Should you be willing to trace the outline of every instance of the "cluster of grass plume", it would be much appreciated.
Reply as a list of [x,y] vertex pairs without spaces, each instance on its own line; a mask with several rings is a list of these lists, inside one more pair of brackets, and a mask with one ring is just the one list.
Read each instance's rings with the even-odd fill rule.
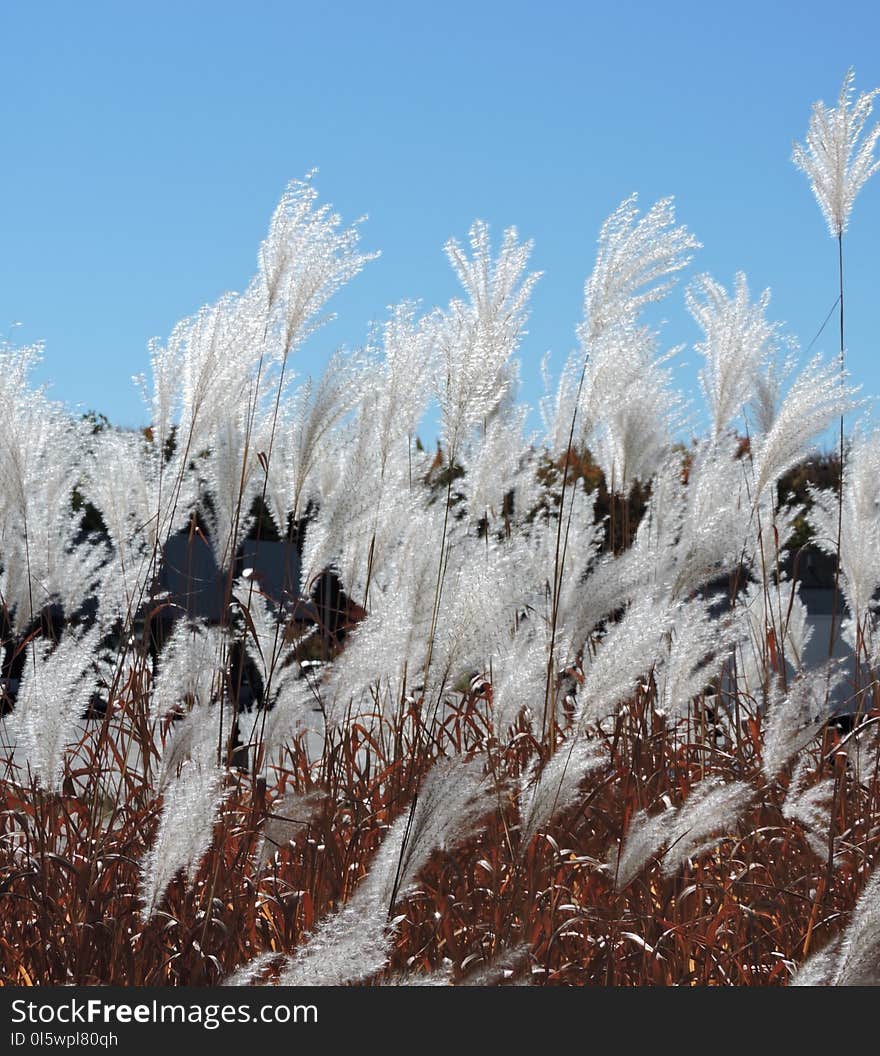
[[[795,149],[839,244],[841,349],[836,363],[801,356],[739,274],[730,289],[706,274],[691,279],[684,300],[701,329],[703,425],[673,386],[665,337],[645,311],[671,294],[699,245],[665,198],[643,211],[633,195],[602,226],[574,351],[542,401],[543,433],[527,434],[528,410],[517,401],[517,358],[537,274],[527,271],[531,247],[509,229],[496,251],[485,223],[445,248],[463,292],[442,309],[399,304],[359,351],[337,353],[319,380],[297,378],[295,353],[323,321],[326,302],[368,263],[358,233],[318,200],[311,179],[292,184],[275,210],[252,283],[185,320],[151,350],[151,378],[142,382],[150,426],[137,433],[71,417],[29,381],[39,349],[0,349],[0,590],[4,674],[0,755],[0,982],[15,984],[700,984],[875,981],[880,682],[875,597],[880,587],[880,442],[866,423],[844,449],[842,419],[856,404],[843,361],[843,234],[856,195],[873,171],[877,129],[862,137],[874,95],[853,98],[849,74],[836,109],[816,104],[805,147]],[[852,661],[810,669],[803,660],[811,631],[788,549],[805,532],[833,558]],[[224,581],[221,619],[197,620],[158,586],[164,548],[177,532],[208,544]],[[241,556],[270,538],[301,553],[303,594],[319,589],[312,623],[296,618],[295,597],[271,597]],[[836,487],[788,489],[824,429],[841,421]],[[432,405],[441,425],[436,454],[416,441]],[[849,722],[829,724],[830,700],[844,686]],[[331,578],[345,618],[331,614],[325,589]]]

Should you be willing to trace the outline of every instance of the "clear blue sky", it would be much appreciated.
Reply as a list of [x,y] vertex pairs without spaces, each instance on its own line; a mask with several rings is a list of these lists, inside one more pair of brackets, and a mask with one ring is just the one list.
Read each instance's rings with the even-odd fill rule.
[[[95,407],[120,424],[138,424],[144,415],[130,375],[147,369],[147,338],[166,335],[178,319],[249,279],[269,216],[287,180],[318,166],[317,189],[348,219],[367,213],[362,245],[383,253],[334,304],[341,318],[314,338],[297,364],[302,372],[318,369],[333,346],[358,344],[389,303],[419,297],[427,307],[446,302],[455,289],[441,249],[449,235],[463,237],[476,216],[500,230],[512,224],[535,243],[534,266],[544,270],[522,352],[524,399],[538,399],[540,357],[550,349],[557,367],[571,347],[600,221],[624,196],[637,190],[645,203],[673,193],[679,216],[705,244],[694,266],[729,284],[737,268],[747,271],[753,289],[773,287],[772,311],[807,345],[836,296],[835,249],[803,177],[790,163],[792,139],[803,137],[813,100],[834,101],[847,66],[855,66],[858,89],[880,86],[880,5],[861,1],[833,9],[827,2],[639,3],[299,3],[295,2],[100,4],[5,0],[0,8],[0,115],[3,133],[0,178],[0,331],[20,342],[46,340],[43,374],[56,398],[82,410]],[[868,394],[880,393],[880,182],[878,176],[857,201],[847,243],[849,364]],[[697,336],[677,307],[668,308],[670,344]],[[833,355],[835,335],[830,325],[818,347]],[[694,388],[693,365],[680,370],[682,386]]]

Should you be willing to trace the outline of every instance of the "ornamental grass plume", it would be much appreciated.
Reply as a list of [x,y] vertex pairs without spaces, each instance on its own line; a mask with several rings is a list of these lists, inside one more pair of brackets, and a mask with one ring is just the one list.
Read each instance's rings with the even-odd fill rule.
[[844,378],[831,364],[824,363],[818,355],[796,377],[781,405],[770,430],[756,441],[753,454],[754,466],[753,502],[757,503],[765,498],[765,491],[776,484],[780,478],[808,453],[808,444],[834,420],[854,407],[857,387],[846,385]]
[[880,89],[860,93],[854,102],[854,71],[850,67],[844,78],[836,107],[830,107],[820,100],[814,104],[804,144],[795,143],[792,158],[794,163],[807,177],[832,236],[839,239],[846,230],[855,198],[868,179],[880,169],[880,162],[873,157],[880,134],[880,122],[862,137],[865,126],[872,113],[874,97],[880,94]]
[[[860,141],[865,125],[872,112],[874,96],[880,93],[880,89],[861,93],[853,104],[854,73],[851,67],[843,80],[837,108],[830,108],[820,101],[814,104],[805,145],[795,144],[792,160],[807,176],[828,225],[830,234],[837,240],[839,345],[838,361],[841,379],[845,369],[844,253],[843,238],[855,198],[868,179],[880,168],[880,161],[874,160],[874,151],[880,135],[880,122]],[[843,503],[845,451],[844,444],[844,408],[840,409],[839,424],[839,462],[835,589],[837,594],[843,547]],[[833,617],[829,640],[829,652],[833,648],[835,621]]]
[[762,758],[762,768],[768,781],[774,781],[792,758],[812,741],[823,725],[827,696],[843,678],[838,664],[830,662],[814,671],[804,672],[791,683],[784,695],[777,684],[773,686],[770,696],[770,704],[764,724],[764,740]]
[[182,763],[178,774],[165,789],[158,828],[152,844],[141,863],[142,882],[140,892],[143,921],[149,921],[157,911],[168,886],[182,869],[190,886],[195,882],[199,866],[211,844],[214,824],[226,793],[224,786],[224,771],[216,764],[216,746],[203,739],[189,758]]
[[733,295],[708,275],[698,276],[685,291],[686,301],[690,313],[703,331],[704,340],[694,346],[706,362],[700,372],[700,384],[712,417],[713,434],[716,438],[727,429],[754,397],[756,382],[762,367],[773,359],[777,344],[779,327],[765,319],[770,297],[769,290],[765,290],[755,303],[750,300],[745,274],[736,274]]
[[843,513],[842,526],[838,537],[838,497],[832,493],[811,488],[812,505],[807,516],[814,533],[816,545],[829,555],[835,555],[840,544],[840,585],[853,619],[870,641],[878,588],[880,588],[880,522],[877,515],[880,504],[880,432],[859,430],[851,441],[843,477]]
[[669,198],[659,200],[640,216],[638,206],[638,195],[633,194],[619,205],[603,224],[598,241],[599,248],[595,265],[584,291],[584,322],[579,330],[580,339],[588,350],[611,328],[623,330],[634,326],[646,305],[662,300],[674,286],[677,273],[689,264],[692,252],[701,245],[683,225],[676,226],[673,200]]
[[452,461],[471,437],[472,431],[486,419],[508,392],[511,381],[509,362],[523,335],[531,293],[541,274],[525,272],[533,244],[520,242],[515,228],[505,230],[498,254],[493,258],[488,226],[477,220],[468,232],[471,255],[453,238],[446,245],[447,256],[467,296],[466,300],[454,299],[445,311],[435,316],[435,341],[439,356],[436,391],[441,413],[441,434]]
[[639,812],[632,820],[624,842],[616,856],[612,856],[606,864],[615,877],[615,885],[619,890],[631,883],[652,857],[661,858],[663,875],[672,876],[686,860],[717,844],[723,832],[734,827],[755,794],[748,782],[719,780],[707,778],[697,784],[680,807],[668,805],[658,814],[650,815],[645,811]]
[[15,709],[0,722],[0,742],[13,748],[13,759],[22,781],[29,783],[31,779],[50,792],[60,792],[65,774],[65,754],[83,734],[85,727],[83,717],[97,684],[94,657],[99,635],[94,630],[81,636],[67,634],[58,646],[44,640],[34,644],[28,652]]
[[[490,806],[480,759],[465,761],[459,757],[437,762],[427,777],[410,809],[401,814],[388,830],[366,876],[343,907],[321,920],[297,951],[286,961],[278,981],[285,986],[320,985],[342,985],[358,982],[380,971],[387,963],[396,924],[390,915],[395,902],[409,892],[417,876],[435,850],[450,847],[471,834]],[[267,961],[264,957],[237,970],[232,982],[251,983]]]
[[840,937],[831,941],[826,948],[818,951],[803,963],[792,979],[792,985],[836,985],[875,986],[880,984],[880,871],[875,867],[857,902],[848,925]]
[[603,742],[572,735],[571,742],[563,742],[540,770],[537,762],[524,774],[521,783],[520,811],[522,819],[520,833],[521,848],[524,853],[532,839],[558,813],[564,812],[577,800],[582,782],[609,762]]

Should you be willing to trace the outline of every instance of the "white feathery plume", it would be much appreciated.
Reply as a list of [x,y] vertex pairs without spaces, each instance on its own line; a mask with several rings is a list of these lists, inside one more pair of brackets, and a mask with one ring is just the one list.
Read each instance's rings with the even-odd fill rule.
[[350,700],[356,700],[374,685],[402,679],[406,670],[411,680],[421,678],[431,622],[431,611],[440,540],[440,524],[430,511],[420,510],[412,514],[405,527],[405,535],[399,545],[392,571],[384,588],[371,593],[369,614],[350,635],[345,649],[333,663],[324,697],[332,714],[339,708],[343,711]]
[[213,432],[223,421],[229,411],[239,408],[253,393],[251,389],[261,348],[263,329],[259,299],[253,289],[242,294],[228,293],[180,323],[172,333],[168,341],[181,349],[181,412],[177,458],[191,458],[204,449],[209,452]]
[[179,620],[165,644],[161,654],[158,673],[153,686],[151,709],[154,716],[159,719],[188,701],[191,707],[206,708],[220,693],[229,635],[223,629],[195,621]]
[[798,518],[804,514],[804,508],[794,505],[778,506],[776,492],[770,492],[758,503],[749,522],[749,531],[744,550],[744,561],[749,564],[756,579],[763,581],[777,574],[781,577],[785,574],[781,568],[783,552],[796,530]]
[[501,743],[505,743],[509,731],[522,713],[533,715],[542,709],[545,692],[549,651],[549,639],[543,623],[531,634],[527,625],[516,635],[508,648],[501,650],[497,658],[493,659],[492,727],[495,735]]
[[156,508],[152,504],[158,491],[158,481],[153,475],[154,462],[146,450],[148,443],[141,434],[108,429],[94,437],[93,447],[80,488],[83,494],[99,511],[113,546],[113,570],[105,576],[106,587],[102,599],[106,608],[118,610],[121,616],[133,613],[146,593],[151,567],[152,542],[157,541],[157,527]]
[[493,258],[487,224],[477,220],[468,232],[472,257],[453,239],[446,244],[446,253],[468,297],[467,301],[453,300],[446,311],[434,316],[436,346],[439,354],[437,392],[441,413],[441,432],[449,458],[455,458],[469,438],[474,427],[482,423],[505,397],[510,387],[509,360],[516,350],[527,318],[528,302],[539,273],[525,274],[532,243],[520,243],[515,228],[505,231],[497,257]]
[[365,361],[360,355],[335,353],[317,383],[309,377],[301,384],[293,397],[282,404],[276,428],[275,447],[269,465],[267,492],[267,504],[281,536],[287,535],[289,518],[299,518],[305,513],[310,500],[325,501],[324,491],[317,486],[317,479],[330,440],[362,397],[365,378]]
[[241,578],[234,583],[233,596],[247,613],[247,632],[245,638],[245,647],[247,654],[258,670],[261,677],[264,694],[268,691],[273,700],[288,681],[296,678],[300,665],[288,662],[291,650],[285,638],[284,610],[254,586],[253,580]]
[[826,664],[818,670],[803,672],[790,685],[784,696],[775,682],[771,690],[769,708],[763,723],[762,769],[768,780],[773,781],[792,758],[816,736],[827,719],[827,697],[843,676],[837,665]]
[[162,744],[156,787],[162,791],[177,777],[186,761],[217,753],[221,731],[227,738],[237,717],[234,701],[223,690],[228,666],[229,631],[223,628],[182,620],[175,626],[163,649],[151,699],[151,714],[155,736],[159,738],[164,718],[174,717]]
[[429,319],[416,323],[414,306],[406,303],[395,308],[382,330],[382,360],[371,357],[365,363],[360,384],[353,391],[359,408],[346,446],[336,449],[341,469],[329,492],[325,487],[320,497],[320,511],[307,536],[313,574],[316,560],[335,565],[346,592],[369,605],[369,589],[383,581],[383,570],[399,537],[399,525],[406,517],[405,511],[422,499],[421,489],[412,485],[418,478],[418,453],[413,451],[413,437],[434,384],[434,325]]
[[655,856],[669,839],[676,815],[676,810],[667,799],[664,808],[659,814],[650,815],[645,809],[633,815],[625,838],[616,856],[612,855],[606,863],[606,868],[615,878],[615,886],[619,891],[628,886],[642,870],[649,859]]
[[[596,561],[594,566],[578,585],[579,589],[575,602],[564,626],[570,654],[574,658],[585,648],[590,637],[603,620],[623,609],[633,601],[645,580],[645,570],[640,559],[641,555],[634,546],[616,555],[603,553]],[[568,582],[575,578],[568,573]]]
[[269,951],[254,958],[239,968],[223,982],[222,986],[233,987],[238,987],[262,985],[264,981],[261,977],[276,962],[282,961],[285,956],[282,952]]
[[[156,382],[161,408],[171,402],[165,389],[167,359],[181,371],[180,453],[186,459],[195,451],[205,451],[200,463],[212,498],[202,509],[211,526],[211,541],[221,567],[229,566],[246,525],[239,512],[246,516],[259,486],[260,468],[274,451],[274,396],[279,400],[290,375],[284,373],[287,356],[320,324],[316,314],[339,287],[359,272],[370,256],[357,254],[358,228],[340,229],[340,219],[325,206],[316,208],[316,192],[308,182],[293,182],[279,203],[260,251],[260,273],[243,294],[228,294],[176,328],[169,343],[172,353],[154,358],[161,373]],[[287,501],[296,504],[308,477],[308,467],[300,466],[293,494],[285,495],[276,486],[272,497],[281,499],[272,511],[283,534],[287,531]],[[300,445],[278,445],[284,450],[294,446],[292,458],[304,454]],[[321,409],[325,418],[332,415],[332,404]],[[273,378],[272,363],[279,369]]]
[[833,238],[839,238],[845,232],[855,198],[867,180],[880,169],[880,162],[874,158],[874,151],[880,136],[880,124],[876,124],[862,139],[862,133],[873,109],[873,101],[880,89],[862,93],[853,101],[854,71],[849,69],[844,79],[836,107],[828,107],[822,100],[814,103],[804,145],[795,143],[792,158],[795,166],[805,173]]
[[[683,226],[676,226],[672,199],[661,200],[640,218],[635,194],[621,204],[602,226],[596,263],[584,290],[584,321],[578,328],[581,369],[571,360],[559,384],[554,440],[570,426],[576,412],[576,437],[592,447],[610,490],[626,494],[635,479],[647,480],[657,470],[669,446],[680,415],[680,398],[669,387],[669,370],[663,365],[677,350],[658,356],[656,335],[638,320],[644,307],[665,297],[676,282],[676,273],[689,264],[691,251],[700,245]],[[567,422],[557,421],[564,410]]]
[[259,452],[268,446],[261,441],[267,438],[249,429],[247,405],[238,397],[235,406],[226,409],[211,431],[208,451],[200,465],[211,500],[199,502],[199,510],[207,526],[209,539],[219,570],[226,572],[234,561],[239,545],[251,527],[251,507],[260,489],[260,467]]
[[815,772],[815,763],[806,754],[795,768],[787,791],[782,810],[783,817],[800,825],[810,848],[817,857],[824,860],[828,852],[828,833],[830,825],[830,812],[833,799],[835,782],[832,776],[807,787],[808,777]]
[[477,545],[467,552],[453,541],[449,543],[450,555],[458,557],[458,567],[446,567],[431,655],[431,664],[425,689],[426,698],[448,687],[463,670],[488,670],[491,658],[495,655],[522,602],[516,575],[515,552],[499,548],[486,549]]
[[[220,568],[227,568],[235,552],[243,525],[237,513],[239,509],[246,519],[256,486],[257,454],[263,445],[253,414],[269,389],[260,368],[264,325],[261,299],[253,286],[242,294],[227,294],[182,324],[171,338],[182,345],[182,415],[173,459],[165,469],[168,480],[164,483],[166,503],[177,501],[176,487],[186,475],[188,462],[194,461],[204,489],[211,492],[210,502],[200,502],[200,510],[209,527],[210,541]],[[159,539],[163,543],[170,525],[159,524]]]
[[[364,428],[369,418],[369,411],[364,409],[351,431],[335,435],[324,447],[320,465],[322,470],[333,469],[330,473],[323,472],[310,490],[309,500],[312,504],[307,520],[300,575],[300,585],[304,594],[310,593],[313,585],[327,568],[331,568],[339,575],[344,590],[354,593],[354,579],[359,577],[363,582],[367,566],[357,567],[361,553],[366,554],[369,544],[369,526],[371,515],[375,515],[377,523],[382,513],[376,509],[378,482],[373,448],[365,441]],[[393,522],[388,525],[393,538],[398,533]]]
[[524,443],[523,434],[528,408],[507,408],[504,413],[493,415],[486,427],[482,442],[474,452],[468,452],[460,460],[465,471],[462,487],[466,495],[470,516],[478,520],[485,517],[493,521],[501,515],[507,495],[511,492],[520,467],[528,458],[530,446]]
[[[154,428],[152,440],[140,433],[107,428],[93,437],[80,488],[83,494],[99,511],[113,546],[113,569],[102,599],[105,606],[124,616],[133,610],[147,594],[150,576],[155,570],[151,560],[155,552],[159,554],[171,534],[183,528],[197,503],[197,482],[190,458],[184,455],[179,443],[168,457],[169,436],[160,444],[161,431]],[[115,597],[108,591],[118,585],[119,595]]]
[[856,904],[850,923],[841,940],[839,958],[834,977],[834,985],[859,986],[880,985],[880,870],[875,868]]
[[849,924],[841,937],[832,941],[828,946],[810,956],[800,967],[790,981],[790,985],[811,986],[819,985],[876,986],[880,981],[880,869],[875,867],[857,902]]
[[771,429],[779,408],[783,383],[794,372],[796,359],[796,344],[792,339],[785,342],[788,349],[786,355],[779,352],[771,356],[763,368],[757,371],[753,379],[753,393],[749,405],[749,410],[754,423],[754,435],[763,436]]
[[419,688],[426,699],[452,687],[458,676],[468,669],[488,670],[491,658],[500,647],[523,601],[524,587],[510,571],[516,564],[518,549],[489,547],[457,521],[448,527],[444,549],[444,582],[435,622],[433,616],[438,557],[441,547],[442,518],[433,510],[413,507],[395,553],[391,553],[370,596],[370,613],[352,633],[343,652],[332,664],[324,696],[331,722],[354,701],[369,700],[369,711],[376,710],[369,690],[380,685],[393,687],[389,698],[399,700],[404,688],[404,677],[414,687],[423,679],[431,628],[436,622],[428,684]]
[[104,546],[78,540],[81,513],[73,511],[71,498],[82,474],[88,426],[72,419],[61,406],[48,400],[42,390],[30,390],[29,377],[41,358],[41,347],[11,348],[4,341],[0,345],[0,404],[5,409],[0,417],[0,550],[2,554],[1,593],[16,633],[23,632],[46,605],[60,604],[69,617],[93,592],[101,577],[100,568],[106,557]]
[[804,515],[804,508],[793,504],[781,507],[777,503],[777,497],[774,491],[769,493],[756,505],[748,526],[749,530],[744,551],[744,562],[749,565],[755,578],[762,581],[776,579],[781,586],[787,573],[784,567],[784,552],[797,530],[798,519]]
[[386,837],[369,874],[362,881],[350,900],[334,913],[320,921],[302,945],[287,961],[278,979],[278,986],[339,986],[358,983],[378,973],[387,963],[391,948],[393,930],[388,921],[388,904],[383,900],[386,890],[373,874],[380,868],[393,869],[390,840],[397,840],[399,833],[394,829]]
[[323,702],[322,687],[309,675],[303,673],[300,678],[287,678],[275,696],[271,708],[255,709],[249,718],[239,715],[239,724],[242,738],[248,746],[260,748],[263,753],[263,769],[268,770],[292,745],[294,740],[306,731],[315,731],[317,726],[323,726],[322,706]]
[[599,248],[594,269],[585,286],[584,299],[585,321],[578,333],[586,350],[591,349],[598,338],[610,327],[626,327],[634,324],[644,307],[665,297],[674,285],[676,274],[690,262],[692,252],[700,245],[684,226],[675,226],[674,201],[670,198],[659,200],[641,217],[637,205],[638,196],[634,194],[619,205],[603,224],[598,241]]
[[390,317],[383,326],[382,333],[383,362],[375,377],[377,404],[373,420],[379,455],[380,472],[384,470],[390,452],[404,437],[409,445],[409,438],[415,433],[430,395],[432,379],[435,371],[436,335],[431,320],[415,320],[415,304],[405,302],[392,308]]
[[420,517],[425,501],[423,488],[411,485],[417,471],[405,442],[400,442],[382,452],[375,431],[377,400],[374,392],[366,397],[356,422],[345,441],[324,456],[325,465],[332,461],[337,468],[333,478],[323,485],[318,513],[310,519],[306,533],[302,570],[302,581],[304,589],[328,566],[334,569],[349,596],[372,607],[376,589],[386,589],[395,577],[395,555],[408,528],[409,517]]
[[744,781],[716,782],[704,780],[696,787],[678,810],[670,831],[669,847],[663,857],[662,869],[664,876],[672,876],[686,860],[717,844],[723,837],[723,832],[735,826],[740,816],[754,797],[754,789]]
[[673,451],[660,466],[651,483],[651,493],[647,509],[638,527],[632,549],[638,551],[645,561],[645,579],[654,582],[663,582],[658,577],[658,568],[662,569],[666,556],[674,550],[686,529],[688,496],[693,477],[694,461],[699,458],[702,449],[697,448],[686,477],[685,472],[686,463],[683,451]]
[[813,528],[816,545],[830,555],[840,554],[840,584],[853,618],[861,622],[876,609],[875,597],[880,586],[880,430],[869,433],[861,431],[854,436],[843,470],[843,510],[838,547],[838,494],[831,490],[810,489],[812,504],[807,520]]
[[224,772],[215,764],[216,746],[203,741],[196,752],[180,766],[180,774],[165,787],[158,828],[152,845],[141,861],[142,884],[140,894],[143,905],[141,913],[143,921],[148,921],[156,912],[169,885],[180,870],[185,870],[188,883],[194,882],[199,866],[211,844],[214,825],[224,797]]
[[[154,338],[148,342],[151,369],[152,391],[148,391],[146,380],[142,375],[133,379],[140,390],[149,415],[150,426],[157,451],[164,453],[173,433],[181,408],[182,396],[180,384],[184,350],[180,340],[170,341],[164,345]],[[177,337],[183,336],[178,332]]]
[[587,581],[578,624],[580,631],[588,630],[590,622],[613,610],[630,597],[640,596],[646,584],[653,590],[669,592],[673,598],[685,599],[719,575],[737,566],[742,556],[741,551],[750,515],[742,466],[735,458],[732,439],[729,446],[725,443],[703,444],[694,451],[688,471],[688,481],[685,485],[683,453],[673,450],[660,466],[651,483],[651,497],[630,549],[613,558],[603,557]]
[[[667,552],[666,561],[660,560],[654,576],[668,584],[674,596],[683,599],[719,576],[736,568],[743,557],[743,546],[748,537],[751,512],[744,464],[735,458],[735,439],[729,438],[712,444],[701,444],[694,453],[689,470],[687,486],[680,490],[682,506],[678,519],[679,532]],[[672,528],[677,522],[666,514]]]
[[694,346],[706,362],[700,372],[700,383],[711,412],[713,433],[716,439],[742,411],[755,394],[755,382],[765,364],[771,361],[775,351],[778,326],[767,322],[766,313],[770,298],[770,291],[766,289],[755,303],[750,300],[746,277],[742,272],[736,274],[733,295],[708,275],[698,276],[689,286],[685,293],[688,310],[703,331],[704,340]]
[[673,433],[680,424],[681,398],[670,386],[670,369],[663,365],[681,349],[659,355],[655,336],[645,328],[613,328],[594,340],[593,345],[583,351],[587,359],[585,384],[581,399],[581,420],[590,427],[590,445],[610,491],[626,495],[635,480],[648,480],[653,476],[669,450]]
[[415,805],[396,820],[387,833],[367,873],[350,899],[335,913],[323,919],[299,949],[290,958],[279,979],[280,986],[343,985],[367,979],[386,965],[392,941],[394,924],[388,919],[393,902],[406,895],[434,851],[470,836],[490,804],[479,761],[464,762],[460,757],[438,762],[423,783]]
[[773,587],[769,588],[771,603],[774,607],[775,627],[777,631],[777,640],[781,639],[784,644],[786,663],[791,665],[797,672],[803,671],[806,661],[806,649],[814,634],[814,629],[808,618],[808,610],[800,594],[800,582],[796,580],[789,581],[781,580]]
[[581,736],[572,735],[572,740],[562,743],[541,768],[537,760],[522,777],[520,807],[521,819],[520,840],[524,852],[538,831],[550,823],[554,816],[565,811],[576,802],[582,781],[590,774],[607,764],[608,757],[602,740],[589,740]]
[[159,765],[154,787],[161,792],[180,774],[183,764],[192,759],[201,758],[203,754],[217,756],[221,735],[225,746],[228,742],[237,717],[235,703],[227,697],[222,704],[211,705],[194,703],[191,709],[181,718],[175,719],[162,740],[160,723],[154,723],[152,732],[155,741],[161,741]]
[[[364,505],[356,513],[354,509],[348,526],[335,533],[331,530],[328,537],[337,544],[331,564],[336,568],[342,587],[351,598],[371,610],[378,590],[387,591],[399,575],[399,554],[409,519],[421,513],[423,497],[418,488],[409,491],[404,450],[399,448],[389,458],[385,478],[377,488],[363,490]],[[335,517],[332,530],[340,526],[340,520]],[[360,465],[360,459],[353,458],[350,465]],[[364,479],[368,482],[374,478],[368,472]],[[347,471],[343,480],[348,484],[349,478]]]
[[[579,408],[580,381],[584,368],[582,355],[573,353],[565,362],[554,388],[549,367],[549,352],[542,360],[541,368],[545,394],[538,403],[545,432],[544,442],[552,457],[564,455],[568,448],[570,439],[575,450],[580,450],[585,446],[593,424],[584,417]],[[574,418],[575,428],[572,436],[572,422]]]
[[[106,583],[112,583],[111,570],[105,567],[108,557],[107,547],[91,540],[76,544],[75,517],[64,517],[61,525],[47,521],[25,535],[16,533],[14,527],[0,533],[0,551],[3,555],[4,566],[0,576],[0,593],[12,617],[12,628],[18,635],[28,628],[43,609],[55,605],[67,616],[74,614],[83,604],[96,597],[104,598]],[[106,614],[100,611],[99,618],[104,619]]]
[[783,662],[795,672],[802,668],[807,644],[813,635],[813,627],[808,623],[806,607],[799,594],[799,582],[786,580],[765,585],[757,580],[750,580],[738,597],[734,614],[740,626],[740,639],[738,647],[739,673],[739,688],[759,699],[774,673],[778,673]]
[[88,708],[92,694],[98,689],[93,660],[100,633],[95,629],[79,637],[68,631],[57,646],[38,639],[28,650],[15,707],[0,723],[2,741],[14,748],[14,763],[23,770],[22,779],[26,782],[32,778],[41,786],[51,792],[60,791],[64,774],[65,752],[87,731],[83,717]]
[[774,487],[780,477],[795,465],[807,452],[807,446],[811,439],[822,432],[830,423],[853,407],[856,389],[845,384],[837,364],[821,364],[821,357],[815,357],[795,380],[784,400],[769,431],[760,438],[753,449],[754,481],[752,485],[752,500],[756,503],[764,499],[766,489]]
[[735,825],[740,815],[754,796],[754,789],[744,781],[725,782],[707,778],[694,787],[685,802],[677,808],[666,802],[666,808],[658,814],[650,815],[644,810],[634,816],[616,861],[612,858],[606,864],[608,869],[615,873],[617,890],[627,887],[651,857],[661,856],[663,875],[672,877],[685,860],[720,842],[722,831]]
[[585,682],[578,688],[575,721],[577,729],[587,724],[601,721],[612,713],[617,705],[633,694],[636,682],[651,670],[659,653],[660,641],[673,624],[674,613],[670,606],[648,595],[633,602],[619,622],[611,626],[596,650],[596,656],[585,670]]
[[378,257],[378,253],[363,254],[358,252],[359,221],[347,228],[342,227],[341,218],[327,205],[317,206],[318,195],[311,181],[312,172],[303,180],[294,180],[289,183],[272,216],[268,233],[259,250],[259,270],[256,284],[264,301],[268,328],[275,341],[275,357],[282,362],[320,326],[333,316],[318,316],[327,301],[362,270],[365,264]]
[[[570,660],[574,660],[595,623],[608,612],[622,604],[621,591],[614,581],[626,578],[621,571],[626,563],[625,559],[605,580],[606,591],[596,585],[596,572],[587,580],[586,575],[602,544],[604,525],[595,518],[596,491],[588,492],[578,483],[567,490],[564,508],[553,508],[549,516],[539,516],[506,543],[524,604],[536,612],[543,613],[548,626],[552,619],[553,582],[556,565],[556,545],[560,516],[563,520],[560,538],[563,550],[556,598],[557,612],[557,643]],[[596,614],[610,597],[609,607]]]
[[[505,509],[505,525],[509,524],[511,530],[506,542],[508,546],[513,538],[525,536],[535,518],[535,513],[545,496],[545,487],[541,481],[539,468],[543,459],[532,437],[516,463],[511,468],[508,483],[508,495],[503,496],[506,503],[509,494],[510,501]],[[591,508],[589,520],[581,523],[582,533],[594,520]],[[495,490],[496,498],[501,491],[496,483]]]
[[868,788],[874,778],[876,762],[880,753],[880,731],[876,725],[866,723],[856,729],[846,742],[846,748],[849,771],[855,781]]
[[469,760],[454,757],[436,762],[418,793],[418,801],[412,813],[399,862],[399,868],[386,878],[396,887],[396,897],[400,898],[411,890],[420,872],[436,850],[450,849],[476,832],[480,822],[492,808],[494,800],[483,774],[483,760],[479,757]]
[[840,939],[834,939],[824,948],[810,955],[793,974],[789,981],[789,986],[826,986],[831,985],[836,972],[840,951]]
[[567,591],[573,590],[572,604],[564,609],[560,604],[565,639],[572,659],[583,650],[588,639],[600,622],[634,601],[646,584],[653,585],[653,571],[656,566],[656,554],[650,539],[650,514],[646,514],[638,530],[635,544],[618,555],[603,554],[583,580],[567,571],[563,584],[561,598],[565,599]]
[[668,642],[663,645],[655,675],[658,691],[658,708],[670,723],[674,723],[686,713],[693,699],[704,691],[711,679],[716,676],[733,643],[736,631],[732,622],[710,613],[711,601],[698,597],[679,606]]

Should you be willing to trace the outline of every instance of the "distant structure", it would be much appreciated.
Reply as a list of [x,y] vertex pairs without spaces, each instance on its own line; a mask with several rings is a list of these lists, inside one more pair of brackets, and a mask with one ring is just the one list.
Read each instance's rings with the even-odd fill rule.
[[[799,582],[799,595],[806,609],[806,623],[811,632],[801,660],[802,668],[814,671],[830,660],[838,661],[843,678],[831,690],[828,700],[829,711],[845,725],[847,718],[870,707],[867,693],[872,676],[863,663],[858,663],[854,651],[842,636],[842,624],[850,616],[842,593],[835,589],[835,559],[812,546],[805,546],[788,552],[783,565],[787,576]],[[721,594],[715,611],[719,614],[729,609],[730,601],[726,592],[727,576],[711,585]],[[795,673],[792,665],[786,659],[786,668],[790,676]]]
[[[246,538],[240,546],[233,568],[233,578],[237,579],[246,571],[261,593],[280,606],[288,625],[306,627],[314,624],[319,632],[326,660],[334,648],[342,643],[348,629],[365,615],[365,611],[346,595],[336,574],[327,569],[312,582],[307,596],[301,589],[301,556],[295,542]],[[165,546],[157,584],[160,591],[167,592],[167,605],[163,611],[166,623],[183,614],[217,624],[224,622],[230,573],[219,569],[212,548],[203,535],[184,530],[170,537]]]
[[[228,574],[219,570],[212,548],[201,534],[182,531],[170,537],[164,547],[158,585],[161,591],[166,591],[173,606],[190,616],[214,623],[222,623],[228,585]],[[301,602],[302,615],[317,618],[318,614],[313,605],[303,598],[300,589],[301,558],[294,543],[245,539],[236,558],[233,573],[237,577],[247,568],[260,590],[278,604],[283,604],[292,611]]]

